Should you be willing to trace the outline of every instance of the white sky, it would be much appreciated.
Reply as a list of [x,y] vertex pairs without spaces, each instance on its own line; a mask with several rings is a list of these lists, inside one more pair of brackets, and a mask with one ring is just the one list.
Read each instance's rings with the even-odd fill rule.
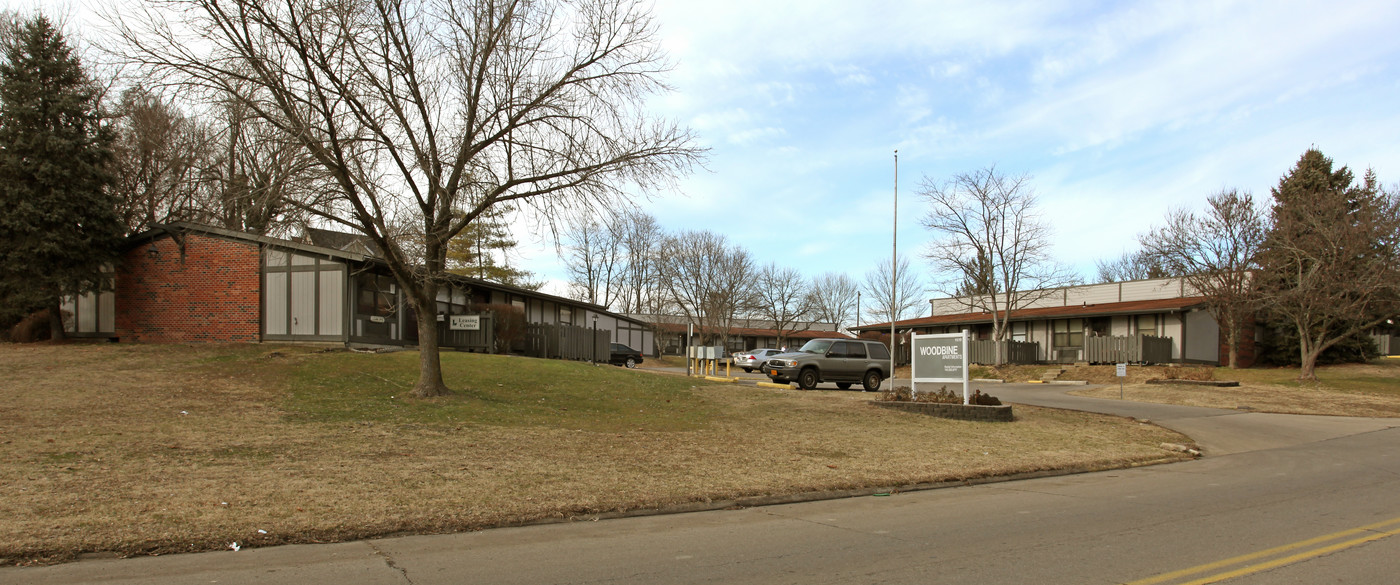
[[[919,183],[994,164],[1007,173],[1029,173],[1054,232],[1055,254],[1090,279],[1094,262],[1136,248],[1135,236],[1161,220],[1171,207],[1200,208],[1209,194],[1226,187],[1246,189],[1267,202],[1269,190],[1310,145],[1357,171],[1371,166],[1386,185],[1400,181],[1400,76],[1400,3],[1392,1],[1032,2],[658,0],[654,11],[664,45],[677,65],[668,80],[676,91],[653,101],[657,112],[691,127],[710,152],[707,167],[680,181],[681,190],[638,201],[669,230],[702,229],[722,233],[751,252],[760,264],[776,262],[814,276],[825,271],[842,271],[859,280],[890,253],[895,149],[899,151],[899,249],[915,256],[932,237],[918,222],[927,209],[917,195]],[[552,245],[520,232],[523,267],[551,280],[547,292],[562,293],[565,274]],[[84,13],[83,0],[71,3],[6,0],[8,6]]]

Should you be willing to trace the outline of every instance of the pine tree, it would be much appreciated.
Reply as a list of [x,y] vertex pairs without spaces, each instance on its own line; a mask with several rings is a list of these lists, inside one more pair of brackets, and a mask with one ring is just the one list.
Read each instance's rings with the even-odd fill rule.
[[471,223],[460,233],[450,240],[447,253],[448,271],[452,273],[527,289],[537,289],[543,284],[531,281],[533,273],[510,266],[508,253],[519,244],[511,235],[506,220],[511,208],[502,206],[490,209]]
[[42,14],[13,24],[3,42],[4,59],[0,64],[0,242],[0,305],[13,314],[48,307],[55,339],[62,337],[62,321],[58,309],[61,297],[97,290],[110,285],[102,270],[116,261],[124,229],[107,188],[114,181],[108,169],[112,159],[112,131],[101,122],[99,89],[86,72],[62,34]]
[[1333,161],[1316,149],[1309,149],[1272,192],[1275,201],[1271,211],[1271,226],[1261,250],[1258,284],[1271,321],[1291,330],[1296,336],[1301,366],[1299,379],[1315,379],[1314,368],[1320,353],[1400,313],[1400,197],[1382,191],[1374,174],[1369,171],[1358,185],[1348,168],[1333,170]]

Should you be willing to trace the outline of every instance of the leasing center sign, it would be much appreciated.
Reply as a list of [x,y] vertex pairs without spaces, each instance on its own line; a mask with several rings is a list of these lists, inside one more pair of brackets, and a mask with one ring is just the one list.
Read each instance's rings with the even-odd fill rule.
[[912,336],[912,377],[914,382],[964,382],[966,378],[967,357],[966,352],[966,336],[962,333],[949,334],[917,335]]

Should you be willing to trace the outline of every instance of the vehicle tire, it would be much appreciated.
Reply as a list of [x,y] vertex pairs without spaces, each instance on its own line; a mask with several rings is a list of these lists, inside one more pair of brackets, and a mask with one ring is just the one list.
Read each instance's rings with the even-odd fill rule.
[[839,389],[844,390],[849,390],[853,383],[846,382],[842,382],[836,384]]
[[750,373],[754,370],[751,368],[746,367],[742,369],[744,369],[745,373]]
[[870,370],[865,375],[862,381],[862,384],[865,391],[878,391],[882,380],[881,373],[877,370]]
[[625,366],[628,368],[636,368],[637,364],[634,358],[628,357],[625,362]]
[[798,382],[800,387],[806,390],[810,390],[815,388],[819,382],[818,372],[813,368],[809,368],[802,371],[799,375]]

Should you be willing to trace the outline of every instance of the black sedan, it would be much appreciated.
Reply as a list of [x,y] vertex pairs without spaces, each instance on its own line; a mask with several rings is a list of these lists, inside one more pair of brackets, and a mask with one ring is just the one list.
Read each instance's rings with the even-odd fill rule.
[[609,360],[610,364],[634,368],[639,364],[643,362],[643,357],[640,351],[634,349],[626,345],[618,343],[611,343],[611,352]]

